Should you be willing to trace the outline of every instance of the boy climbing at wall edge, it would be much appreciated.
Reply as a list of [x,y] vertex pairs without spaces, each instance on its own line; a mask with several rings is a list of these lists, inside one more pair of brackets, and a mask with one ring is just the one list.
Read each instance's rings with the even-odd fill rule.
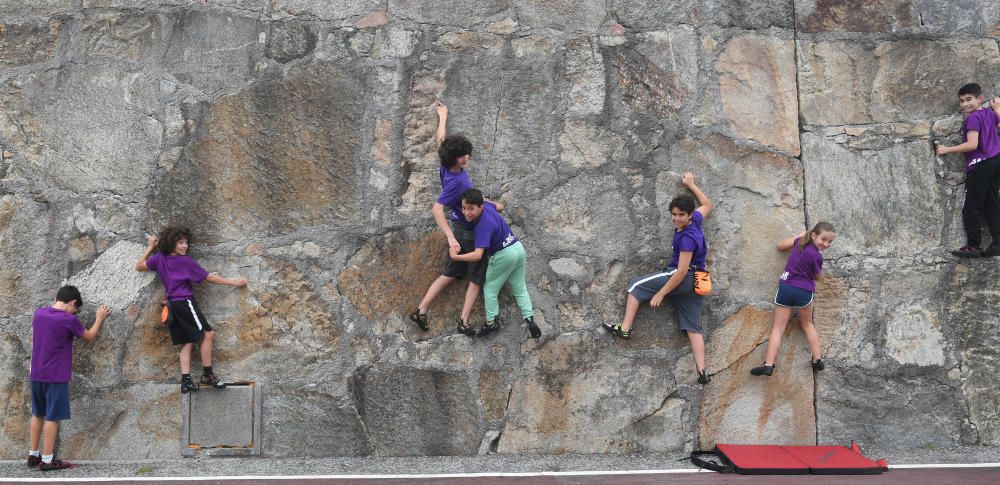
[[[89,329],[85,329],[76,315],[83,304],[79,290],[73,286],[64,286],[58,290],[55,300],[50,306],[37,309],[32,320],[32,347],[30,373],[31,395],[31,414],[29,434],[30,447],[26,465],[45,471],[74,468],[74,464],[53,458],[60,421],[71,419],[69,385],[72,375],[73,342],[77,338],[94,341],[111,310],[104,304],[97,309],[94,323]],[[38,449],[44,434],[44,450]]]
[[[967,245],[952,251],[952,255],[967,258],[1000,256],[1000,177],[1000,138],[996,132],[1000,124],[1000,98],[992,99],[992,109],[983,108],[984,98],[979,84],[969,83],[959,89],[959,103],[965,117],[962,128],[963,143],[955,146],[939,145],[936,151],[938,155],[961,153],[965,154],[966,190],[962,218],[967,240]],[[991,245],[984,251],[981,245],[981,220],[985,216],[992,239]]]

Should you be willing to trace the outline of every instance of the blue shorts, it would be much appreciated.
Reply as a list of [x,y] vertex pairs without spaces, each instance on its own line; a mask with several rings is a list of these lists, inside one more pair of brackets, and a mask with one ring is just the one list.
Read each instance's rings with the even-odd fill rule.
[[774,302],[777,305],[785,307],[804,307],[809,305],[813,302],[814,292],[789,285],[780,281]]
[[47,383],[31,381],[32,409],[32,415],[36,417],[41,417],[48,421],[59,421],[66,420],[71,418],[69,394],[69,383]]

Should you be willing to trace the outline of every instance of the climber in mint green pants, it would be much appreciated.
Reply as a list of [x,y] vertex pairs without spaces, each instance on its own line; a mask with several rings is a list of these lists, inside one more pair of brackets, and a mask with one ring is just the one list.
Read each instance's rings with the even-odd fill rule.
[[[483,256],[484,252],[488,251],[490,256],[483,288],[486,322],[476,336],[483,336],[500,328],[498,294],[504,283],[510,283],[513,294],[532,338],[539,338],[542,332],[533,319],[532,303],[525,283],[525,268],[526,256],[523,246],[514,235],[509,226],[491,203],[485,202],[481,192],[476,189],[469,189],[462,194],[462,212],[466,220],[474,224],[475,250],[464,254],[451,250],[450,256],[453,260],[472,262],[480,260]],[[460,332],[471,336],[471,327]]]

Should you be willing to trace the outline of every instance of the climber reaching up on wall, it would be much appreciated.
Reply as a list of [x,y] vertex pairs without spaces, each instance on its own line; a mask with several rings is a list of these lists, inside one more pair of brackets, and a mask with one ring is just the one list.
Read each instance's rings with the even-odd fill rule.
[[783,239],[777,243],[777,250],[790,252],[784,270],[779,279],[779,286],[775,296],[775,307],[773,324],[768,343],[765,361],[762,366],[754,368],[749,372],[754,375],[771,376],[775,366],[775,362],[785,328],[791,316],[793,308],[799,308],[799,321],[807,340],[809,349],[812,355],[812,366],[815,371],[822,371],[825,367],[821,357],[819,338],[813,323],[813,304],[815,289],[815,281],[820,278],[823,260],[821,253],[830,247],[837,236],[833,226],[826,222],[818,222],[811,231]]
[[179,357],[181,370],[181,393],[197,391],[199,387],[190,376],[191,353],[195,344],[199,343],[203,373],[200,383],[218,389],[224,388],[225,384],[217,377],[212,368],[212,354],[215,331],[204,316],[194,298],[194,284],[204,281],[215,284],[242,287],[247,286],[247,280],[243,278],[234,279],[221,277],[202,268],[194,259],[187,255],[191,238],[190,229],[168,225],[160,233],[158,238],[147,234],[148,246],[134,268],[139,272],[156,271],[165,287],[169,317],[167,321],[173,345],[181,345]]
[[[936,150],[938,155],[961,153],[965,156],[966,185],[962,217],[967,243],[964,247],[951,251],[953,255],[968,258],[981,257],[994,257],[1000,255],[1000,177],[1000,139],[996,130],[1000,125],[1000,98],[993,98],[992,109],[983,108],[984,98],[979,84],[971,83],[961,87],[958,92],[959,104],[965,115],[962,129],[963,143],[955,146],[939,145]],[[991,234],[991,245],[985,251],[981,248],[981,225],[984,215]]]
[[[471,142],[462,135],[446,136],[448,108],[444,103],[438,100],[435,105],[439,120],[436,136],[440,161],[439,174],[442,190],[431,209],[435,221],[447,240],[449,249],[462,254],[474,250],[473,226],[462,217],[461,197],[464,192],[473,186],[466,170],[473,148]],[[487,258],[473,262],[457,261],[447,257],[442,273],[430,286],[410,318],[423,332],[429,329],[428,309],[444,289],[457,280],[468,279],[468,285],[457,328],[459,332],[473,337],[474,333],[468,323],[470,315],[481,288],[485,281]],[[503,205],[497,202],[487,201],[499,211],[503,211]]]
[[629,283],[625,314],[622,324],[603,324],[604,328],[613,335],[627,340],[631,335],[631,328],[641,303],[648,301],[652,307],[658,307],[666,296],[670,298],[677,314],[679,330],[687,334],[698,374],[698,383],[708,384],[710,379],[705,370],[705,347],[701,324],[701,313],[704,297],[695,290],[696,282],[695,271],[705,271],[708,247],[702,228],[703,220],[711,213],[712,203],[695,183],[693,174],[687,171],[680,180],[695,196],[683,195],[675,197],[669,204],[670,217],[674,228],[672,241],[673,255],[670,263],[664,270],[635,278]]

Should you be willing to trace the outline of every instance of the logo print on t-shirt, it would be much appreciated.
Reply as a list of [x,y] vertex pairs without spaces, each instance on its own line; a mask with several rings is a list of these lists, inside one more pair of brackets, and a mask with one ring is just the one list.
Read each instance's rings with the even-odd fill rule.
[[780,277],[780,279],[784,281],[788,279],[789,275],[789,272],[786,271],[785,273],[784,271]]

